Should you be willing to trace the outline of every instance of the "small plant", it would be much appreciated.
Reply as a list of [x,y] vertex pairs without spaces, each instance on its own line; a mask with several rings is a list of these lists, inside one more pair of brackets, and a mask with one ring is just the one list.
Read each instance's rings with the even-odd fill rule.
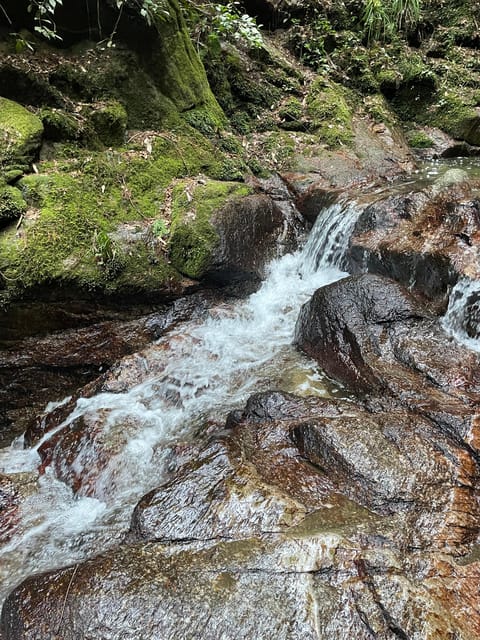
[[101,231],[95,230],[92,239],[92,250],[97,263],[105,272],[108,278],[113,278],[122,270],[123,266],[122,261],[120,257],[115,243],[105,231]]
[[221,39],[232,40],[237,43],[244,44],[250,48],[261,48],[263,45],[263,38],[255,19],[246,14],[241,14],[237,8],[240,3],[236,0],[225,5],[217,4],[213,7],[214,11],[211,22],[212,28],[218,35]]
[[263,39],[260,29],[261,25],[257,25],[255,19],[239,10],[240,2],[236,0],[223,4],[213,4],[208,2],[194,3],[190,0],[183,0],[190,8],[190,13],[185,11],[185,16],[190,28],[192,38],[198,47],[203,47],[208,40],[209,48],[216,47],[221,53],[220,44],[221,40],[233,42],[238,45],[257,50],[263,46]]
[[385,40],[395,35],[398,31],[405,30],[411,30],[418,24],[421,14],[421,0],[364,0],[364,6],[362,14],[362,20],[367,41],[370,42],[381,40]]
[[164,219],[159,218],[153,222],[151,229],[152,232],[155,237],[163,241],[169,234],[169,227]]
[[309,11],[308,19],[304,23],[297,19],[290,19],[291,27],[290,44],[303,63],[313,68],[318,69],[326,64],[328,43],[335,35],[335,31],[330,23],[318,9],[315,7]]
[[29,13],[33,13],[35,22],[34,30],[43,37],[49,40],[61,40],[61,38],[58,34],[56,24],[54,20],[54,14],[58,6],[62,6],[64,0],[32,0],[27,9]]

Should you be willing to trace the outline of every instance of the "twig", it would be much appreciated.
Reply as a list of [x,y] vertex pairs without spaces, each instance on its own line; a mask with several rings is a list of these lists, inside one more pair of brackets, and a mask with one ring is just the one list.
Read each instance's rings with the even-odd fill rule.
[[22,213],[18,221],[16,226],[16,230],[18,230],[20,227],[25,217],[25,215],[26,214]]
[[56,632],[56,634],[59,634],[62,621],[63,621],[64,614],[66,606],[67,599],[70,592],[71,586],[79,566],[79,564],[76,564],[75,566],[71,577],[66,591],[64,599],[61,613],[60,618]]
[[12,22],[8,14],[2,4],[0,2],[0,8],[5,16],[9,24],[12,25]]

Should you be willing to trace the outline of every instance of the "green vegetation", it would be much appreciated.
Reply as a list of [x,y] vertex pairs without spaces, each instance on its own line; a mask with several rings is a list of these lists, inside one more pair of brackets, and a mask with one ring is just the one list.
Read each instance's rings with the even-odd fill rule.
[[366,36],[368,42],[379,40],[385,40],[393,37],[401,30],[409,31],[419,23],[421,12],[421,0],[364,0],[362,16],[362,21]]
[[322,77],[312,84],[310,92],[307,98],[307,113],[310,121],[309,129],[315,132],[326,145],[333,148],[343,145],[349,145],[352,141],[353,136],[352,121],[352,111],[347,101],[347,92],[340,86],[326,82]]
[[410,146],[414,148],[421,149],[431,148],[434,144],[431,138],[425,133],[421,131],[412,131],[407,134],[407,139]]
[[2,173],[18,167],[27,168],[37,154],[40,147],[43,130],[43,125],[39,118],[20,105],[10,100],[0,97],[0,169]]
[[[165,213],[166,190],[176,178],[203,173],[221,179],[239,174],[237,165],[192,128],[188,133],[176,136],[172,134],[148,134],[138,138],[136,146],[126,151],[109,150],[92,152],[76,149],[66,146],[63,150],[64,158],[42,163],[42,173],[23,177],[19,185],[28,203],[36,212],[26,217],[19,236],[13,228],[0,235],[0,268],[11,287],[20,290],[55,282],[71,282],[82,288],[112,291],[128,278],[127,271],[134,267],[140,273],[134,278],[140,283],[141,275],[140,262],[145,270],[145,278],[158,266],[156,285],[159,276],[171,278],[174,270],[167,268],[164,246],[158,239]],[[204,201],[197,206],[203,215],[221,199],[221,194],[228,195],[233,189],[230,182],[228,187],[207,190]],[[150,244],[144,240],[153,219],[156,241]],[[244,185],[235,184],[239,191],[247,189]],[[133,229],[138,230],[131,247]],[[8,187],[19,194],[20,190]]]
[[7,223],[18,218],[26,212],[27,205],[19,189],[6,185],[0,187],[0,226],[4,226]]
[[252,191],[248,186],[232,182],[217,182],[208,180],[204,184],[192,181],[185,181],[176,185],[173,191],[172,204],[172,219],[170,241],[170,258],[173,265],[180,272],[192,278],[197,279],[201,278],[212,264],[215,249],[219,241],[218,234],[213,223],[213,218],[228,201],[248,195]]

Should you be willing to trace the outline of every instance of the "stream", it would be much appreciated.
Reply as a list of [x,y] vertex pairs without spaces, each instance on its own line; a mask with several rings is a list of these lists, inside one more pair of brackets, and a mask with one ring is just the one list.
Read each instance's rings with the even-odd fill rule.
[[[26,576],[83,560],[120,543],[129,527],[132,510],[140,498],[162,482],[168,472],[168,452],[170,447],[195,438],[207,424],[222,425],[229,411],[242,406],[253,392],[276,388],[301,395],[344,396],[343,388],[330,382],[315,363],[298,352],[291,344],[300,307],[317,289],[347,276],[344,259],[351,233],[363,206],[350,201],[331,205],[320,214],[303,248],[273,261],[260,289],[245,300],[217,305],[211,309],[206,320],[185,322],[134,357],[140,365],[136,381],[127,391],[103,393],[78,400],[72,414],[53,431],[47,433],[35,447],[24,450],[22,438],[17,439],[10,447],[0,450],[0,472],[23,481],[27,496],[22,504],[20,521],[13,537],[0,548],[0,599],[4,599],[7,593]],[[88,424],[100,424],[108,461],[96,474],[94,486],[82,487],[76,492],[57,478],[51,466],[39,475],[39,449],[60,430],[80,420],[87,420]],[[453,291],[443,325],[455,337],[478,351],[478,343],[469,336],[469,320],[464,317],[465,300],[474,297],[477,326],[480,294],[478,284],[460,281]],[[98,450],[87,441],[70,464],[80,473],[94,468]],[[415,177],[417,182],[429,184],[444,170],[430,166]]]
[[[206,321],[185,323],[150,347],[161,360],[161,374],[152,377],[145,371],[145,378],[125,393],[104,393],[78,401],[75,409],[56,431],[72,423],[81,416],[101,420],[103,433],[113,442],[122,442],[96,480],[93,495],[73,494],[72,490],[58,479],[49,466],[41,476],[36,471],[40,462],[38,448],[56,433],[48,432],[33,449],[24,449],[22,439],[15,441],[11,447],[0,451],[0,473],[24,475],[32,485],[31,494],[23,504],[19,531],[0,551],[1,598],[27,575],[81,560],[118,543],[128,528],[132,509],[141,496],[161,483],[166,470],[168,446],[193,438],[200,427],[208,421],[223,422],[229,411],[242,405],[253,392],[274,387],[301,394],[332,395],[341,393],[341,388],[333,386],[315,365],[292,346],[294,329],[300,306],[319,288],[348,275],[341,267],[352,229],[361,210],[354,202],[332,205],[319,216],[303,249],[272,261],[262,287],[247,299],[232,305],[224,304],[212,309]],[[94,464],[95,450],[87,445],[78,454],[74,464],[80,471]]]

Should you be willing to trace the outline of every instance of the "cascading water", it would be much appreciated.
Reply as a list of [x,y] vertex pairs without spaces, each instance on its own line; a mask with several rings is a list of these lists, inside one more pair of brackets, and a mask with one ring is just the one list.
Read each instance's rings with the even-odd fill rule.
[[[33,478],[37,486],[24,502],[18,531],[0,551],[0,578],[2,582],[2,596],[26,575],[83,559],[118,542],[128,526],[132,507],[148,490],[160,484],[165,470],[165,452],[168,445],[190,438],[205,420],[224,420],[228,411],[241,405],[250,394],[263,388],[279,387],[289,391],[326,394],[321,373],[291,346],[295,324],[300,307],[316,289],[348,275],[341,268],[351,232],[360,211],[355,203],[332,205],[320,215],[303,250],[274,261],[261,288],[248,299],[233,306],[217,306],[204,323],[186,323],[137,356],[144,359],[143,372],[132,389],[123,393],[105,393],[79,400],[73,412],[56,431],[67,427],[81,417],[101,424],[103,442],[116,442],[106,467],[99,471],[91,498],[80,491],[76,495],[48,469],[39,477],[36,471],[39,463],[38,449],[24,450],[19,442],[0,453],[0,471],[15,477]],[[87,473],[98,451],[86,445],[71,463],[81,473]],[[303,371],[302,383],[292,384],[290,373]],[[50,432],[44,436],[42,443],[53,436]]]
[[461,278],[454,287],[451,292],[447,311],[443,319],[443,328],[458,341],[464,344],[471,349],[480,352],[480,281],[476,281],[465,278]]

